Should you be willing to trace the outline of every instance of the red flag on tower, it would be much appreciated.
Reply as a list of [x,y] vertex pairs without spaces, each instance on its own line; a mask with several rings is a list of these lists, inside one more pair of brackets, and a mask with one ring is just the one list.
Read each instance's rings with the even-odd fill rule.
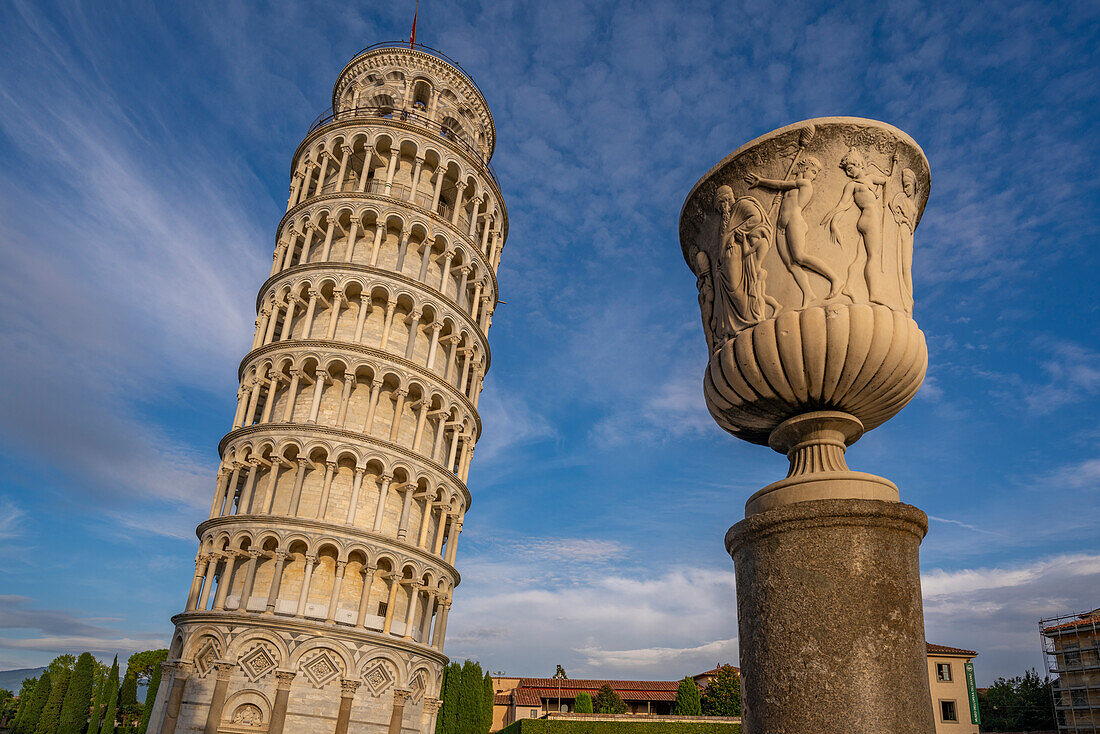
[[416,33],[416,29],[418,10],[419,0],[417,0],[411,32],[410,39],[410,49],[414,48],[415,44]]

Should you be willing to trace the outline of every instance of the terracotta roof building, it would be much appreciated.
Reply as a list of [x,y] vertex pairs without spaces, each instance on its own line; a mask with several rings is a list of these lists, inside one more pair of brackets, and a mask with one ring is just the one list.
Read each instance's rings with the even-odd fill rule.
[[[609,685],[627,706],[627,713],[640,716],[671,716],[680,680],[661,680],[657,681],[519,677],[493,676],[495,694],[492,732],[522,719],[541,718],[574,712],[576,696],[583,691],[594,699],[602,685]],[[936,734],[977,734],[979,721],[971,660],[977,655],[976,651],[926,643],[930,685],[936,717]],[[723,667],[731,667],[740,675],[740,668],[719,664],[715,668],[690,676],[701,689],[705,689]]]
[[928,668],[929,685],[937,734],[978,734],[980,721],[975,684],[972,659],[978,655],[976,651],[925,642]]

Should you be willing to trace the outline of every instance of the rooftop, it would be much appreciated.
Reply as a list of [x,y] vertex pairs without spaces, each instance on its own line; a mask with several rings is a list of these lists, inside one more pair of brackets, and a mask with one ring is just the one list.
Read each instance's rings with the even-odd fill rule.
[[926,642],[926,650],[927,654],[975,657],[979,654],[975,651],[940,645]]

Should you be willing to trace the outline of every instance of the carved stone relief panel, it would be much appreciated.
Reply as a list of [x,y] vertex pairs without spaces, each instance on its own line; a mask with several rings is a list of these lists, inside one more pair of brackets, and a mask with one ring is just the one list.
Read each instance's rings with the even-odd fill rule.
[[412,701],[417,704],[423,697],[427,690],[426,674],[422,671],[418,671],[414,676],[412,681],[409,686]]
[[261,642],[258,642],[239,658],[240,665],[246,676],[253,682],[275,669],[278,664],[277,652],[271,646]]
[[207,639],[201,646],[194,658],[195,670],[199,678],[205,677],[213,668],[219,656],[216,645],[212,639]]
[[927,199],[930,177],[924,154],[906,133],[884,124],[852,118],[826,118],[789,126],[740,148],[709,173],[690,194],[681,216],[681,241],[688,264],[697,275],[704,330],[712,350],[745,329],[789,311],[837,303],[881,305],[911,316],[913,303],[912,268],[913,233]]
[[320,688],[343,673],[343,664],[328,650],[318,650],[305,655],[299,665],[300,669],[304,672],[314,687]]
[[263,725],[263,715],[261,709],[257,706],[253,704],[242,704],[236,708],[232,716],[232,723],[236,725],[245,726],[259,727]]
[[364,680],[372,695],[376,697],[382,694],[393,685],[397,679],[392,663],[383,659],[377,659],[367,664],[364,674]]

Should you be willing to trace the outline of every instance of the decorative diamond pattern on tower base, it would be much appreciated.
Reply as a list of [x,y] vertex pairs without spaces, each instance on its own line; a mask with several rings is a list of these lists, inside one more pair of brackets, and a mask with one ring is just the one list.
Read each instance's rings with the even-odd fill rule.
[[301,668],[306,674],[315,687],[320,688],[340,674],[340,669],[329,652],[324,651],[301,664]]
[[395,679],[387,664],[379,661],[366,671],[365,676],[366,685],[374,696],[379,696],[393,684]]
[[254,682],[264,675],[273,670],[277,664],[275,660],[262,646],[258,646],[243,656],[240,660],[240,664],[246,675],[250,680]]

